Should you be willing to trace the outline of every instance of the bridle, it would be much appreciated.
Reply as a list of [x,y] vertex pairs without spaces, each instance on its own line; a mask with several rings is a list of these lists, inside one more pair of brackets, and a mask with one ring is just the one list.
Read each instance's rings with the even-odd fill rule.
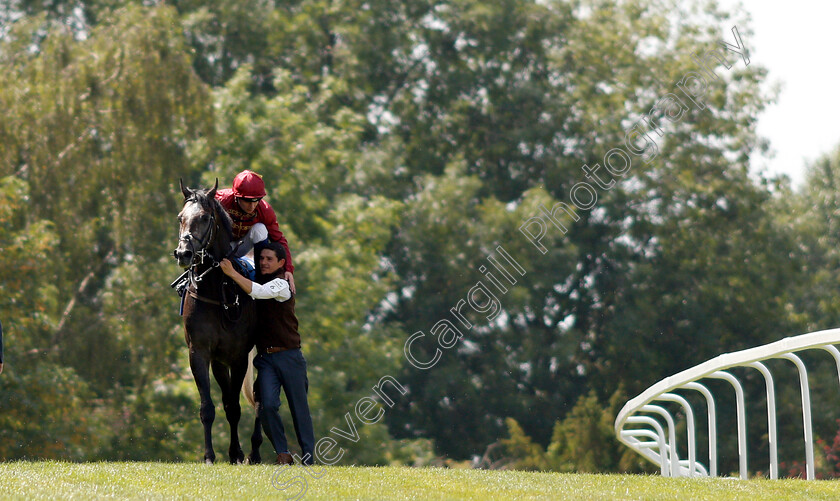
[[[234,293],[234,303],[228,303],[225,298],[224,280],[221,292],[222,300],[220,301],[205,297],[198,294],[198,283],[212,270],[219,267],[220,263],[209,249],[218,231],[218,224],[215,210],[211,210],[209,225],[203,236],[198,240],[200,247],[196,250],[196,240],[189,231],[178,239],[188,245],[192,255],[188,268],[170,285],[181,293],[188,294],[195,299],[207,303],[222,306],[227,317],[231,309],[241,315],[239,298],[239,294]],[[199,274],[199,267],[205,264],[207,258],[211,264]],[[199,203],[195,197],[185,199],[184,205],[190,202]],[[236,321],[239,317],[234,318],[228,317],[230,321]]]
[[[192,252],[191,260],[186,272],[188,275],[192,284],[197,285],[209,271],[221,265],[209,251],[208,248],[213,241],[214,235],[217,225],[215,211],[211,211],[210,216],[210,224],[202,237],[199,241],[201,245],[197,251],[195,248],[195,240],[191,233],[187,233],[179,238],[179,241],[186,243]],[[205,263],[205,258],[209,258],[212,265],[198,275],[197,268]],[[185,204],[191,202],[198,203],[198,199],[193,198],[185,200]],[[196,263],[196,258],[200,259]]]

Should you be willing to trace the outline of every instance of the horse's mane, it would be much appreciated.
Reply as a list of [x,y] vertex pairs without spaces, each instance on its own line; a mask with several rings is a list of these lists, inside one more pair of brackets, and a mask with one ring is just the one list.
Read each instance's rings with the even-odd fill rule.
[[210,189],[197,189],[192,192],[193,196],[189,198],[194,198],[197,203],[204,209],[215,213],[224,232],[225,231],[229,238],[232,238],[233,233],[232,220],[227,212],[216,198],[209,196]]

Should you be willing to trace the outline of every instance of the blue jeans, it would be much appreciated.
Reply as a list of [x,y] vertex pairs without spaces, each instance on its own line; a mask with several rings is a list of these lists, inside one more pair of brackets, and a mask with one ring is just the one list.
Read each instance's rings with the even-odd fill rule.
[[259,354],[254,360],[254,366],[258,371],[257,383],[260,396],[260,417],[265,432],[278,454],[289,451],[284,428],[279,413],[281,388],[284,390],[291,414],[298,442],[302,450],[302,456],[305,462],[310,464],[314,458],[314,431],[307,398],[308,388],[308,380],[306,372],[306,362],[300,349],[294,349],[270,354]]

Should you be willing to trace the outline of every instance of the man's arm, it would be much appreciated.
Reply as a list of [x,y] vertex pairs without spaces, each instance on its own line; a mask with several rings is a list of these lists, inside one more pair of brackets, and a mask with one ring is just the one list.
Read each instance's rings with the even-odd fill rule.
[[277,278],[265,284],[260,284],[253,282],[240,274],[234,269],[232,263],[227,259],[225,259],[219,264],[225,274],[232,278],[240,287],[254,299],[275,299],[282,302],[291,298],[291,295],[289,283],[285,280]]
[[291,295],[289,283],[285,280],[278,277],[264,284],[254,283],[250,295],[253,299],[275,299],[280,302],[284,302],[291,298]]
[[220,263],[220,267],[225,274],[233,279],[235,283],[241,287],[246,293],[251,294],[253,286],[253,282],[247,278],[238,273],[234,268],[231,261],[227,259],[223,259]]

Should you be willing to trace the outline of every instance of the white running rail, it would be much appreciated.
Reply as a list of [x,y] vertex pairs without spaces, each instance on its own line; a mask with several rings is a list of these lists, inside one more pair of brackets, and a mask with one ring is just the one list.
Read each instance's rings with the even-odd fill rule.
[[[737,429],[740,478],[747,479],[747,423],[743,388],[738,379],[726,370],[737,367],[753,368],[761,373],[766,385],[770,478],[778,479],[778,470],[775,389],[772,373],[762,361],[780,359],[792,362],[798,370],[801,399],[807,480],[814,479],[814,443],[811,419],[810,391],[806,366],[796,352],[818,349],[826,351],[834,358],[840,381],[840,351],[833,345],[840,344],[840,328],[791,337],[766,345],[733,353],[724,354],[658,382],[625,404],[616,419],[615,428],[617,439],[647,459],[658,465],[663,476],[717,476],[717,421],[714,394],[698,380],[717,379],[728,381],[734,390],[736,401]],[[688,400],[675,392],[680,391],[699,392],[706,400],[709,449],[708,468],[696,459],[695,414]],[[652,402],[674,402],[683,409],[687,432],[686,459],[680,459],[677,446],[676,425],[673,415],[663,406]]]

